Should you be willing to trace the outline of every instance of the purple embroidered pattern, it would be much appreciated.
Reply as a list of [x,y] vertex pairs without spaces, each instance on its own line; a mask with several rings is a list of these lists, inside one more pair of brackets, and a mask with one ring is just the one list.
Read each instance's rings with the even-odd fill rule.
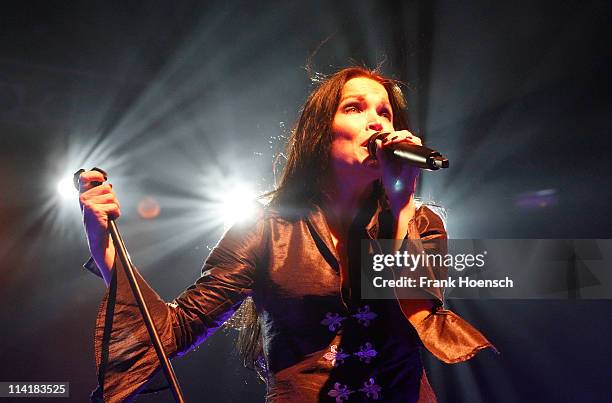
[[338,382],[337,381],[334,385],[334,389],[330,390],[328,393],[328,395],[335,399],[337,403],[339,403],[343,401],[344,400],[348,400],[349,396],[354,391],[349,390],[347,386],[343,385]]
[[341,347],[338,351],[337,345],[331,345],[330,347],[330,351],[324,354],[324,356],[323,356],[326,360],[331,361],[332,365],[335,367],[344,363],[344,359],[350,357],[350,354],[347,354],[343,352],[342,348]]
[[377,355],[377,351],[375,350],[370,342],[368,342],[364,345],[360,347],[360,351],[354,354],[359,357],[361,361],[363,361],[366,363],[370,363],[371,359],[375,357]]
[[369,326],[371,321],[375,319],[378,315],[370,310],[370,309],[369,305],[365,305],[363,308],[359,308],[357,314],[352,315],[353,317],[357,319],[359,324],[364,325],[362,326],[367,327]]
[[374,378],[370,378],[368,381],[364,382],[364,387],[358,390],[364,393],[365,393],[367,397],[377,401],[380,397],[380,393],[382,389],[379,385],[376,385]]
[[341,322],[347,318],[343,317],[336,313],[327,312],[326,314],[326,318],[319,322],[323,325],[328,326],[329,331],[335,332],[340,326],[341,328]]

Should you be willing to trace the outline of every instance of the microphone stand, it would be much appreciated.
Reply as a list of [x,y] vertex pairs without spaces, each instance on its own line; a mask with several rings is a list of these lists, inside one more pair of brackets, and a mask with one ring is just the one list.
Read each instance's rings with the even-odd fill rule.
[[[116,224],[114,220],[109,220],[108,227],[117,254],[124,268],[125,273],[140,311],[164,373],[169,383],[175,402],[180,403],[185,403],[179,384],[172,366],[165,352],[149,311],[135,276],[133,267],[126,248]],[[75,183],[78,190],[78,178],[84,170],[80,170],[74,175]],[[91,169],[102,173],[107,181],[107,176],[105,172],[97,167]],[[96,186],[102,183],[92,183]]]

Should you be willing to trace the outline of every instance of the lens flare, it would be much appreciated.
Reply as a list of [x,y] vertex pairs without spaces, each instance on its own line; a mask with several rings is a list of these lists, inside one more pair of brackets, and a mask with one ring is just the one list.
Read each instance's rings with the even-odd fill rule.
[[223,218],[224,226],[228,227],[235,223],[243,221],[247,219],[253,215],[255,211],[255,200],[257,196],[255,192],[249,185],[243,184],[237,184],[226,192],[218,207],[219,214]]
[[73,184],[72,177],[63,177],[57,184],[56,189],[61,198],[67,200],[72,199],[76,199],[78,196],[78,192],[75,188]]

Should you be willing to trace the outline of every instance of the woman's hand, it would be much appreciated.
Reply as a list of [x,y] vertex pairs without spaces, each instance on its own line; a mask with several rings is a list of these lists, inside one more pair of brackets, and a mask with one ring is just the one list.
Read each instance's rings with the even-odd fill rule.
[[405,142],[417,145],[422,145],[421,139],[413,135],[407,130],[392,132],[383,139],[375,141],[377,144],[376,157],[380,164],[382,173],[381,177],[383,186],[389,201],[392,212],[395,218],[398,219],[406,209],[411,209],[414,214],[414,195],[418,178],[420,173],[420,169],[390,156],[385,153],[385,148],[392,144]]
[[[96,171],[88,171],[81,173],[79,178],[80,196],[79,200],[86,234],[89,246],[90,252],[108,286],[110,283],[115,256],[115,248],[108,231],[108,225],[109,219],[117,219],[120,215],[120,206],[115,194],[112,189],[112,185],[103,183],[105,180],[103,173]],[[103,184],[94,187],[93,182],[98,182]]]

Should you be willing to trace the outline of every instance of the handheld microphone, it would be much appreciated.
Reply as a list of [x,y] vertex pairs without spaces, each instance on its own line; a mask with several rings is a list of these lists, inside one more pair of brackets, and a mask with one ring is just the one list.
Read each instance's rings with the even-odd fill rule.
[[[411,165],[428,170],[436,170],[449,167],[449,160],[441,155],[438,151],[426,147],[403,142],[392,144],[384,147],[383,151]],[[376,157],[376,140],[384,138],[390,133],[384,132],[374,133],[368,140],[367,146],[370,156],[375,159]]]

